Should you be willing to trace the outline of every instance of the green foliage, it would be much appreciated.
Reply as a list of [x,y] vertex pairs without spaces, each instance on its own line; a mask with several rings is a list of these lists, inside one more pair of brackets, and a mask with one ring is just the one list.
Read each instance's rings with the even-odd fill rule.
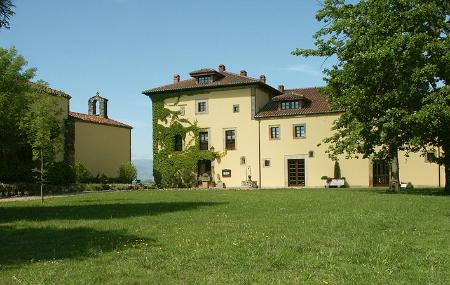
[[75,170],[73,166],[65,162],[56,162],[49,166],[47,176],[47,182],[48,184],[57,185],[69,185],[75,182]]
[[328,178],[328,176],[325,176],[325,175],[321,177],[321,180],[327,180]]
[[20,122],[27,111],[30,99],[27,95],[30,88],[29,81],[34,77],[35,69],[25,69],[27,62],[22,56],[18,54],[14,47],[9,49],[0,48],[0,149],[0,181],[4,182],[19,181],[27,181],[31,180],[31,170],[33,166],[31,162],[31,150],[26,140],[26,135],[20,129]]
[[0,29],[3,28],[9,29],[10,27],[9,23],[10,19],[10,17],[14,15],[15,14],[13,10],[11,9],[16,6],[13,4],[12,0],[1,0],[0,3]]
[[[325,25],[314,35],[316,49],[298,49],[293,51],[293,55],[312,56],[337,57],[337,63],[330,70],[325,70],[327,85],[323,92],[328,98],[331,108],[344,112],[333,125],[334,135],[325,139],[325,143],[330,143],[329,152],[332,157],[345,153],[349,156],[361,154],[365,157],[372,157],[395,161],[398,150],[415,150],[426,147],[430,144],[443,147],[449,140],[450,99],[448,85],[450,70],[448,17],[450,9],[450,1],[432,0],[428,1],[416,0],[405,1],[401,0],[361,0],[354,4],[344,0],[326,0],[315,17]],[[450,153],[450,146],[446,153]]]
[[341,171],[339,162],[336,159],[334,166],[334,178],[337,179],[341,179]]
[[85,165],[80,162],[76,162],[74,166],[75,178],[75,182],[78,183],[83,183],[88,182],[91,177],[91,174]]
[[27,136],[27,140],[32,149],[32,157],[34,161],[39,161],[41,165],[34,170],[37,174],[37,179],[41,184],[46,182],[46,178],[47,170],[54,162],[56,154],[62,151],[62,145],[64,128],[63,121],[60,117],[62,112],[54,98],[37,89],[28,95],[33,100],[20,122],[20,128]]
[[[196,176],[198,160],[213,160],[219,157],[219,153],[206,150],[200,150],[199,145],[199,133],[201,129],[197,126],[197,122],[191,122],[186,119],[179,117],[179,113],[168,109],[164,107],[164,100],[173,97],[180,98],[180,96],[189,96],[199,93],[183,92],[185,93],[164,94],[160,94],[151,98],[153,107],[153,137],[154,169],[153,174],[157,185],[164,188],[173,187],[191,187],[195,186],[197,177]],[[185,147],[183,151],[174,151],[175,135],[181,135],[184,141]]]
[[119,171],[119,181],[123,183],[132,183],[132,181],[136,179],[137,175],[137,171],[134,165],[130,162],[127,162],[120,166]]

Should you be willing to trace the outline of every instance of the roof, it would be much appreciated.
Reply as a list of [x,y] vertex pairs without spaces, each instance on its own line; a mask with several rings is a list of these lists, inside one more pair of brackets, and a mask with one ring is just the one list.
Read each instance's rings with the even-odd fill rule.
[[180,81],[180,82],[170,84],[143,91],[142,93],[146,95],[151,95],[163,93],[180,91],[200,89],[207,89],[225,87],[235,86],[252,85],[258,85],[264,88],[270,89],[272,91],[277,94],[281,94],[278,90],[254,78],[246,76],[241,76],[237,74],[226,71],[216,71],[212,69],[202,69],[192,72],[190,72],[196,74],[200,72],[214,72],[221,75],[217,80],[209,83],[202,84],[198,84],[195,78]]
[[276,96],[271,99],[274,101],[284,101],[301,100],[305,100],[306,98],[303,94],[298,92],[299,91],[288,90],[288,91],[284,93],[281,95]]
[[107,118],[101,117],[102,116],[84,114],[75,112],[69,112],[69,117],[71,117],[77,120],[83,121],[86,122],[99,124],[125,128],[132,129],[132,127],[123,123]]
[[217,73],[216,70],[215,70],[211,68],[201,68],[203,69],[196,70],[189,73],[192,77],[192,75],[203,74],[213,73]]
[[[261,111],[256,114],[254,118],[278,117],[298,115],[315,114],[331,113],[338,112],[330,110],[328,102],[325,97],[320,95],[320,88],[316,87],[310,88],[305,88],[285,90],[283,95],[273,97],[273,99],[266,104]],[[301,94],[304,99],[308,100],[308,102],[304,107],[297,109],[279,109],[279,102],[272,100],[277,97],[282,98],[290,98],[297,97]]]
[[29,82],[29,83],[31,87],[42,91],[50,95],[67,98],[67,99],[71,99],[71,96],[62,91],[54,89],[51,88],[41,84],[32,82]]

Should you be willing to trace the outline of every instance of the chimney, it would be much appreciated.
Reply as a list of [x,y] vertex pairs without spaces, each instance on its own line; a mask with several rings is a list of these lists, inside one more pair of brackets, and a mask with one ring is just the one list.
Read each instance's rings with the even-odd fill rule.
[[240,76],[246,77],[247,76],[247,72],[245,70],[241,70],[240,72]]
[[180,82],[180,75],[176,74],[173,76],[173,83],[175,84]]
[[265,83],[266,83],[266,79],[265,75],[260,75],[259,80],[260,82]]
[[278,90],[282,93],[284,93],[284,85],[279,85],[278,88]]
[[220,64],[219,67],[219,71],[222,72],[226,70],[226,69],[224,64]]

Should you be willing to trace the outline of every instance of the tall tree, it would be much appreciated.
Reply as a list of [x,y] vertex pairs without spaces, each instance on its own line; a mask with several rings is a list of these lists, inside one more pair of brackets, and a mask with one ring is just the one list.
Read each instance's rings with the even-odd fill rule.
[[28,142],[31,146],[33,155],[33,160],[39,162],[39,166],[34,169],[36,177],[40,184],[41,195],[42,203],[44,194],[43,187],[46,181],[46,176],[47,170],[52,164],[54,162],[56,153],[61,152],[62,138],[64,128],[62,120],[58,119],[61,115],[62,111],[59,107],[55,99],[42,91],[41,92],[33,90],[33,93],[29,95],[33,98],[28,110],[21,121],[21,129],[27,134]]
[[9,29],[10,28],[9,23],[10,18],[13,14],[14,16],[14,11],[11,9],[16,6],[12,3],[12,0],[0,0],[0,29],[3,28]]
[[19,124],[24,115],[27,110],[28,100],[27,92],[29,92],[30,86],[28,82],[34,77],[35,69],[25,69],[27,62],[22,56],[18,55],[15,48],[5,49],[0,48],[0,145],[0,181],[4,182],[8,182],[20,180],[26,180],[28,170],[24,163],[31,160],[31,156],[29,156],[29,147],[23,134],[19,129]]
[[[440,137],[439,143],[424,139],[423,127],[430,121],[437,118],[419,114],[426,114],[445,100],[441,98],[449,95],[441,90],[448,88],[448,66],[450,66],[448,31],[450,2],[438,0],[362,0],[353,5],[344,0],[326,0],[315,17],[325,25],[314,35],[316,49],[296,49],[292,54],[306,56],[337,57],[337,63],[330,70],[325,70],[327,85],[324,92],[333,108],[344,112],[333,125],[334,135],[324,140],[330,144],[329,152],[332,157],[345,153],[349,156],[361,156],[392,161],[390,190],[398,190],[399,184],[398,151],[445,145],[445,129],[439,129],[438,123],[428,127],[435,137]],[[439,118],[448,118],[447,112],[441,112]],[[422,128],[417,128],[420,120]],[[449,149],[443,153],[450,155]]]

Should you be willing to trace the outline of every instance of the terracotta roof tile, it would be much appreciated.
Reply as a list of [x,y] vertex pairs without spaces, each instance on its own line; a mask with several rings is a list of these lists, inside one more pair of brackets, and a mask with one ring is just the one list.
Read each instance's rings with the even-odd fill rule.
[[[320,88],[315,87],[311,88],[305,88],[285,90],[285,92],[281,95],[273,97],[271,101],[266,104],[261,111],[256,114],[255,118],[275,117],[286,116],[327,113],[338,112],[330,110],[328,103],[325,97],[320,95]],[[278,99],[298,97],[300,94],[308,101],[306,105],[299,109],[287,109],[283,110],[278,108],[279,104],[279,99],[278,101],[274,101],[275,98],[279,97]]]
[[[209,83],[203,84],[198,84],[195,78],[180,81],[180,82],[162,86],[151,89],[146,90],[141,93],[146,95],[150,95],[174,91],[179,91],[199,89],[205,89],[223,87],[231,86],[250,85],[257,84],[261,86],[269,89],[277,94],[280,94],[280,92],[272,87],[254,78],[246,76],[241,76],[237,74],[226,71],[215,71],[222,76],[215,81]],[[208,70],[210,69],[203,69],[201,71]]]
[[299,100],[306,99],[305,95],[301,94],[301,93],[290,90],[286,90],[282,95],[279,95],[272,98],[272,101],[286,101]]
[[130,126],[114,120],[95,115],[91,115],[74,112],[69,112],[69,117],[71,117],[77,120],[81,120],[81,121],[93,123],[106,125],[120,127],[132,129],[132,127]]
[[62,97],[66,98],[71,99],[71,96],[62,91],[50,88],[44,85],[32,82],[29,82],[29,83],[31,87],[42,91],[50,95]]

